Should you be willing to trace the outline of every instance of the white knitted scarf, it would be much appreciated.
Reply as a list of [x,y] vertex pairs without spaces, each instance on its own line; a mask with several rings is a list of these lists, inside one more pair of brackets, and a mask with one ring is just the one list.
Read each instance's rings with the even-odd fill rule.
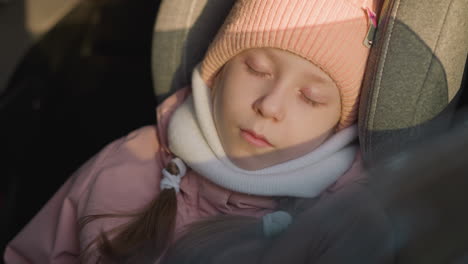
[[342,130],[335,134],[311,152],[298,158],[258,170],[251,171],[242,169],[233,164],[226,155],[221,143],[214,123],[209,89],[201,78],[198,67],[194,71],[192,77],[192,94],[175,110],[168,127],[168,138],[170,150],[185,162],[194,170],[220,186],[238,192],[256,195],[269,196],[315,197],[333,183],[351,167],[357,151],[357,144],[351,144],[357,137],[357,125]]

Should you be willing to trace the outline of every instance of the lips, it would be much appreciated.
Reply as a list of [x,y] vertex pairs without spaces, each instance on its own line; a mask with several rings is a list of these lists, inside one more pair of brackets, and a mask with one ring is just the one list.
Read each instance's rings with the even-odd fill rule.
[[249,130],[241,129],[241,134],[244,139],[251,144],[257,147],[273,147],[273,145],[262,135],[260,135],[251,130]]

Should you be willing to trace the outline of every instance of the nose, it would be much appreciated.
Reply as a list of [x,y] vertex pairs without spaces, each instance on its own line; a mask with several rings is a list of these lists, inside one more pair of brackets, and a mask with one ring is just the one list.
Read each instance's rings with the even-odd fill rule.
[[254,102],[252,106],[254,111],[258,114],[265,118],[271,119],[277,122],[283,120],[285,115],[285,97],[277,90],[273,89],[266,94],[260,97]]

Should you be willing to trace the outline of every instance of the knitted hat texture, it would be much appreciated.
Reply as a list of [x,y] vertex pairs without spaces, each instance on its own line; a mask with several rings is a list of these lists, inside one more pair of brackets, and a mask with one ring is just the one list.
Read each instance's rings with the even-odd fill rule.
[[238,0],[211,44],[201,64],[200,72],[204,81],[211,87],[214,77],[224,64],[233,57],[246,49],[268,47],[289,51],[306,59],[319,67],[333,79],[339,89],[341,98],[341,116],[338,126],[339,130],[349,126],[356,121],[359,95],[369,51],[368,47],[363,44],[368,32],[370,20],[366,9],[376,12],[376,0]]

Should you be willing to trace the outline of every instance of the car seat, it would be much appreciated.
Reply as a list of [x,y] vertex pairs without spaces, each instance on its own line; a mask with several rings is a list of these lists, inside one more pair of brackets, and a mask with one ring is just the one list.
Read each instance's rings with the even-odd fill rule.
[[371,51],[368,70],[361,99],[359,119],[361,145],[366,161],[375,161],[429,137],[445,132],[451,125],[454,113],[462,104],[466,104],[466,95],[459,105],[459,100],[462,94],[462,80],[467,58],[468,44],[468,15],[468,0],[426,1],[395,0],[385,2],[380,29],[377,33],[375,45]]

